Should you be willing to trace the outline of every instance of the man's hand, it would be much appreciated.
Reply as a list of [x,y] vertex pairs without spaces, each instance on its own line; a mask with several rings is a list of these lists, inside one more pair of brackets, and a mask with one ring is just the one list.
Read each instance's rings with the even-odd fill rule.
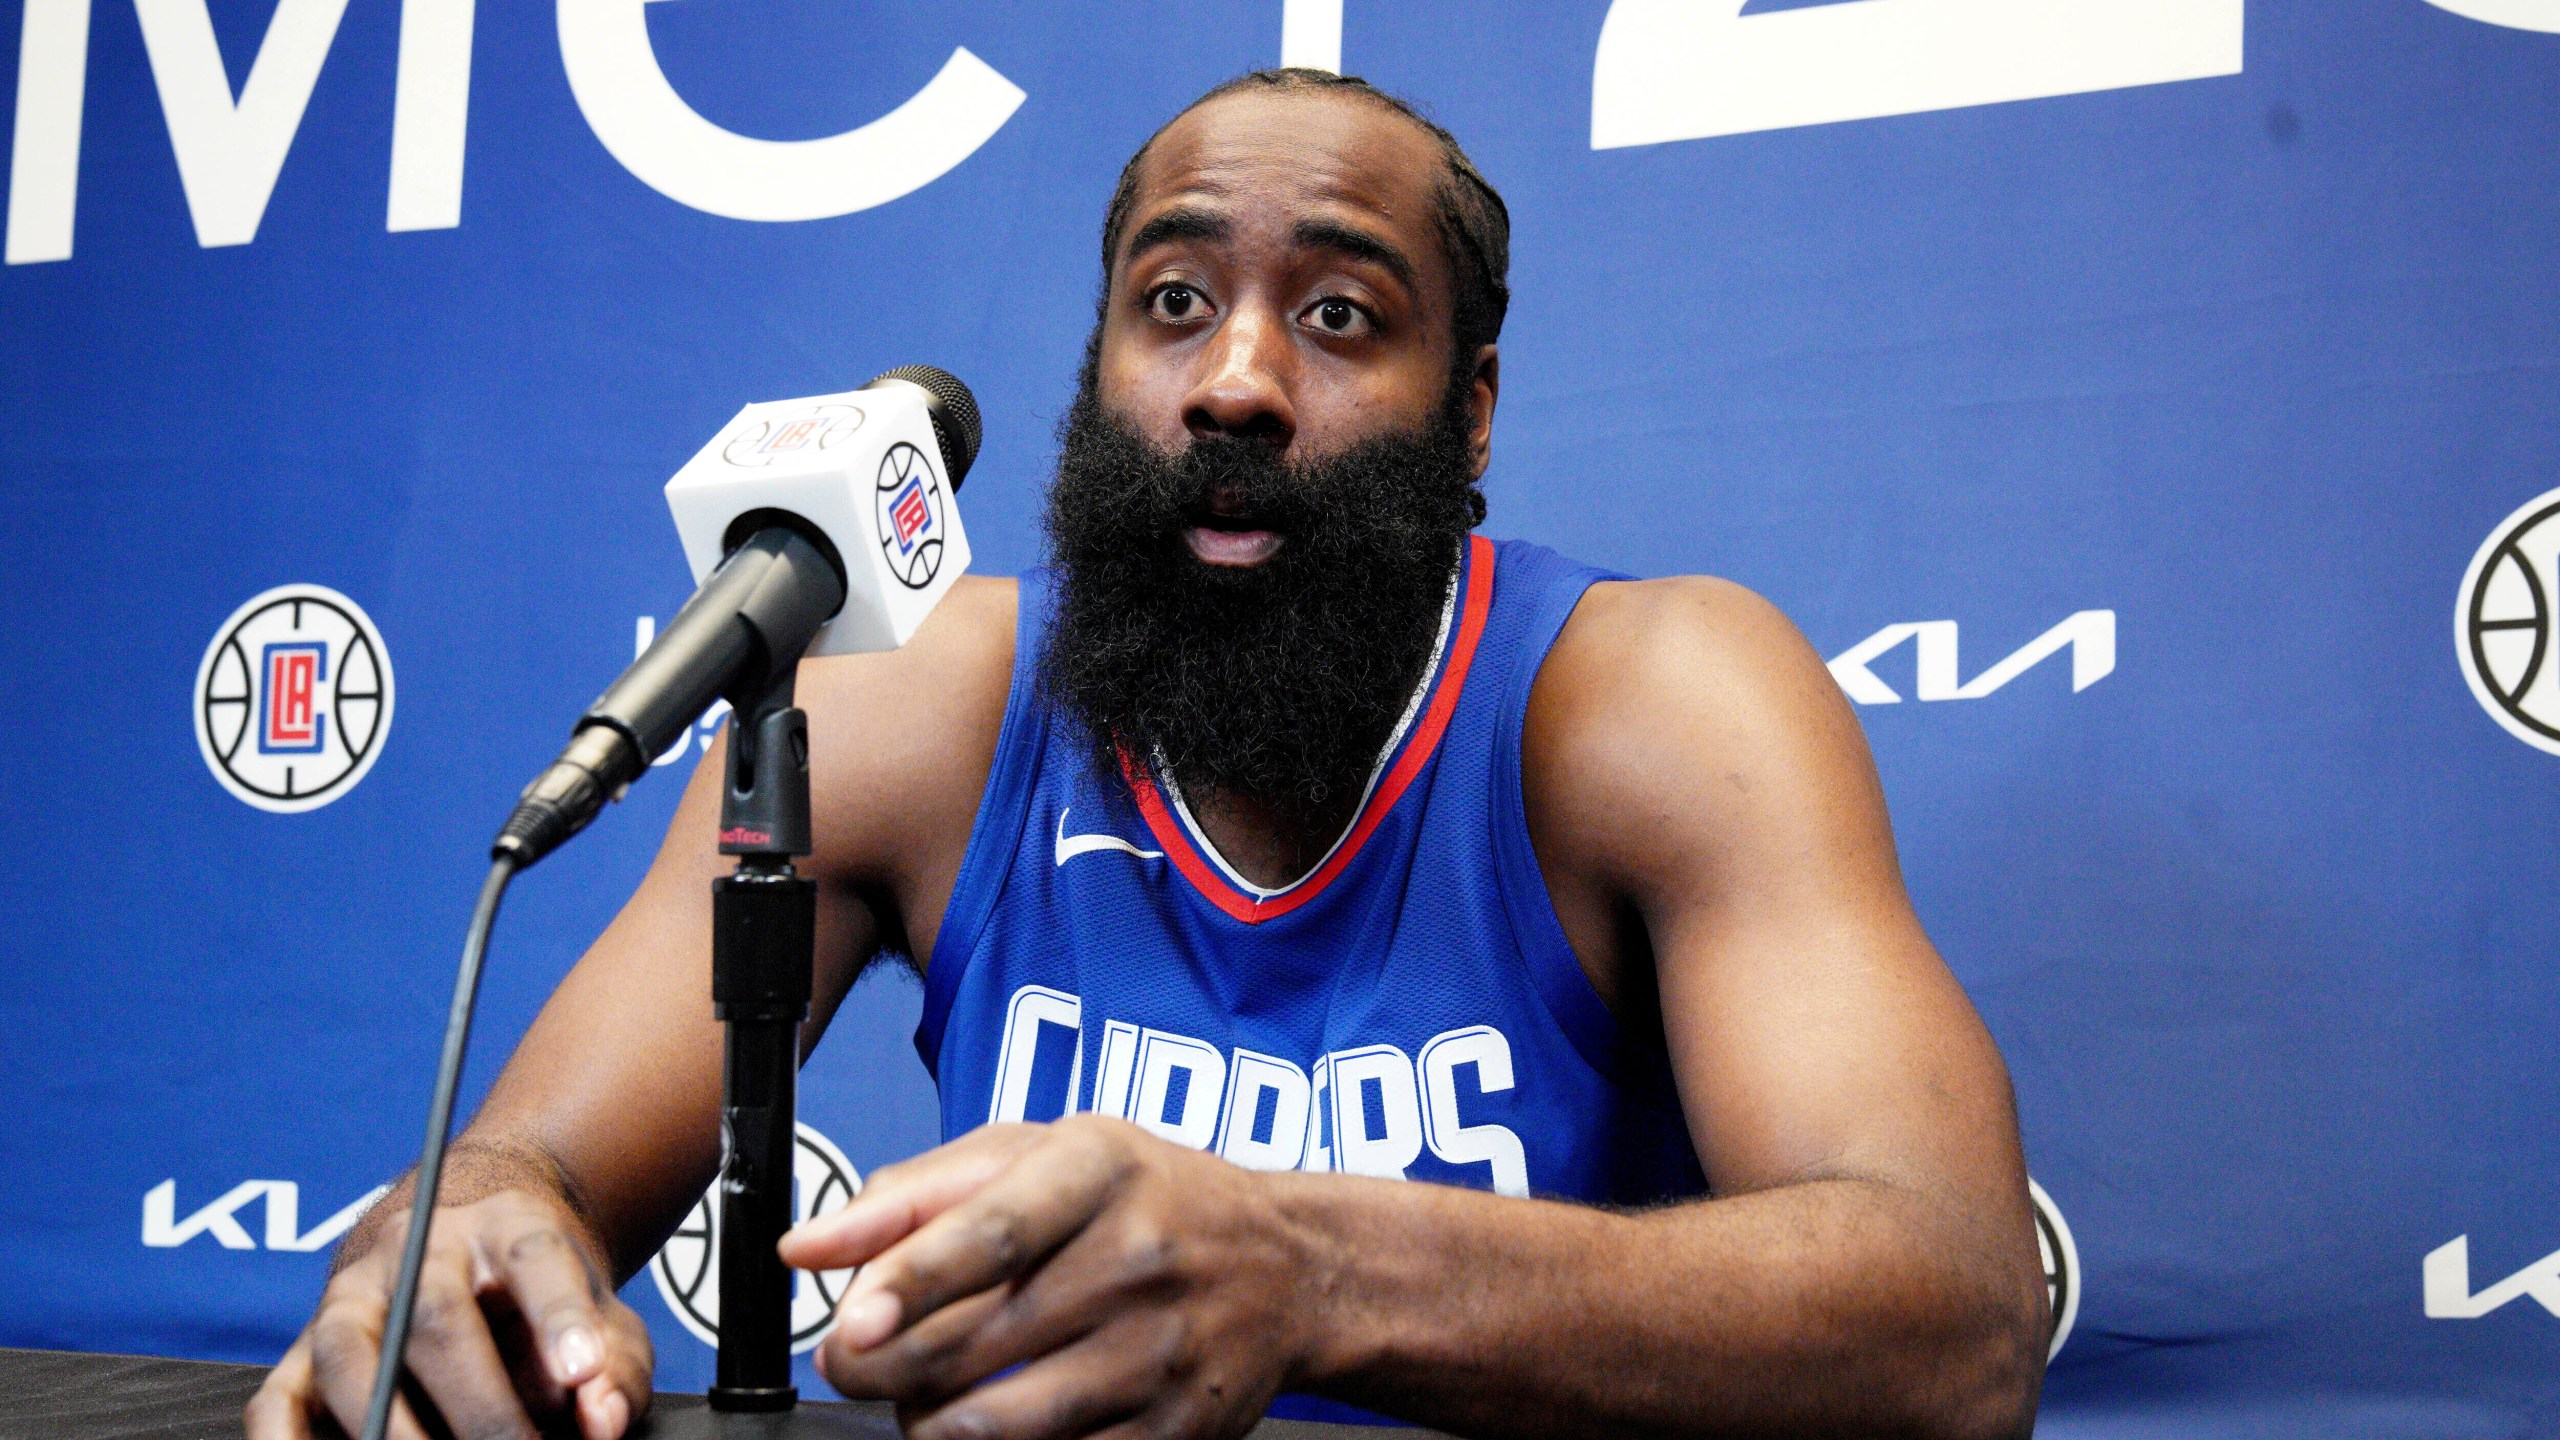
[[[437,1212],[421,1276],[408,1346],[409,1396],[423,1389],[453,1435],[473,1437],[535,1437],[537,1415],[552,1421],[573,1409],[583,1440],[617,1440],[649,1402],[653,1351],[642,1320],[618,1299],[560,1204],[519,1189]],[[333,1277],[314,1319],[250,1402],[245,1417],[249,1440],[300,1440],[330,1432],[328,1419],[351,1436],[361,1432],[375,1379],[406,1222],[405,1213],[386,1217],[373,1247]],[[390,1434],[403,1440],[427,1440],[406,1395],[396,1405]]]
[[1327,1272],[1320,1243],[1283,1215],[1273,1178],[1167,1143],[1121,1121],[1083,1114],[1053,1124],[991,1126],[875,1175],[852,1205],[786,1235],[780,1252],[791,1265],[817,1271],[861,1264],[817,1361],[823,1374],[847,1396],[895,1400],[913,1440],[1149,1435],[1242,1435],[1303,1366]]

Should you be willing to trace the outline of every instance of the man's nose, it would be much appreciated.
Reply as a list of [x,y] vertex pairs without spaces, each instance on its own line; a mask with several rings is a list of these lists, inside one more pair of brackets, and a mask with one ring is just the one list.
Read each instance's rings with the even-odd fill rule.
[[1284,449],[1294,436],[1295,418],[1290,396],[1296,373],[1296,356],[1284,318],[1264,307],[1241,306],[1227,315],[1209,342],[1198,381],[1184,400],[1184,423],[1194,439],[1216,436],[1259,439]]

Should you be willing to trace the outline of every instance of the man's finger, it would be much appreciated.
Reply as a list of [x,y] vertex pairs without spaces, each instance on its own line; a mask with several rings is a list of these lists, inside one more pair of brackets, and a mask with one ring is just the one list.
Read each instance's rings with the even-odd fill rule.
[[[367,1418],[380,1352],[379,1333],[346,1362],[328,1367],[320,1378],[319,1403],[309,1407],[312,1413],[326,1412],[336,1423],[336,1432],[348,1436],[361,1436]],[[389,1440],[430,1440],[427,1432],[404,1395],[395,1395],[388,1431]]]
[[579,1388],[575,1400],[582,1440],[617,1440],[627,1432],[632,1417],[629,1402],[611,1380],[598,1376]]
[[408,1370],[455,1434],[488,1440],[504,1436],[534,1440],[534,1424],[517,1394],[513,1376],[484,1315],[469,1270],[473,1258],[452,1250],[431,1253],[420,1278],[406,1354]]
[[937,1404],[1013,1361],[987,1362],[985,1342],[987,1321],[1004,1304],[1012,1288],[1008,1285],[957,1301],[924,1318],[888,1342],[865,1350],[840,1343],[836,1332],[831,1329],[817,1356],[818,1369],[833,1387],[848,1398],[890,1400],[908,1404]]
[[[388,1304],[388,1267],[360,1262],[331,1281],[316,1318],[307,1333],[317,1409],[325,1409],[345,1435],[362,1435],[379,1364]],[[428,1440],[425,1432],[405,1402],[396,1398],[389,1434],[396,1440]]]
[[849,1397],[890,1399],[912,1405],[935,1405],[1004,1370],[1064,1349],[1113,1319],[1119,1311],[1114,1299],[1128,1279],[1109,1253],[1087,1255],[1086,1246],[1071,1240],[1022,1278],[941,1307],[882,1342],[863,1349],[842,1338],[845,1326],[831,1331],[819,1356],[822,1373]]
[[1149,1348],[1107,1329],[1002,1378],[928,1410],[909,1407],[900,1414],[909,1440],[975,1440],[996,1436],[1006,1440],[1049,1440],[1054,1437],[1085,1437],[1139,1413],[1151,1403],[1164,1376],[1164,1363]]
[[832,1270],[863,1264],[938,1215],[971,1196],[1004,1172],[1024,1150],[1039,1142],[1041,1127],[1011,1125],[986,1127],[918,1157],[875,1172],[860,1194],[844,1208],[796,1227],[783,1236],[779,1252],[787,1264],[804,1270]]
[[502,1232],[487,1242],[482,1260],[495,1284],[506,1291],[523,1318],[554,1394],[563,1398],[604,1371],[605,1331],[598,1310],[606,1293],[585,1252],[548,1218],[521,1229]]
[[246,1406],[242,1420],[247,1440],[311,1440],[310,1409],[317,1399],[310,1361],[310,1342],[307,1332],[291,1346]]
[[837,1333],[844,1344],[856,1350],[876,1345],[901,1328],[953,1301],[996,1286],[1024,1274],[1082,1229],[1108,1199],[1121,1166],[1117,1153],[1060,1136],[1027,1155],[967,1199],[943,1212],[863,1266],[838,1309]]
[[614,1301],[604,1309],[605,1359],[600,1373],[579,1386],[575,1399],[583,1440],[619,1440],[650,1406],[655,1354],[644,1323],[629,1307]]

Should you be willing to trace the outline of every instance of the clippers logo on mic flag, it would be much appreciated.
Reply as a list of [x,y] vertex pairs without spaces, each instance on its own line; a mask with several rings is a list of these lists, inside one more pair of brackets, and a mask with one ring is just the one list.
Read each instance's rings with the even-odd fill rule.
[[821,402],[795,415],[759,421],[739,429],[722,444],[721,457],[726,464],[742,468],[758,468],[771,465],[777,457],[805,451],[814,445],[818,450],[829,450],[861,427],[867,418],[861,409],[845,403]]
[[200,665],[195,688],[194,723],[201,753],[217,781],[234,796],[257,809],[294,814],[324,806],[355,787],[380,755],[393,713],[393,677],[386,646],[376,626],[353,600],[324,586],[288,585],[264,592],[239,608],[218,630]]
[[924,500],[922,482],[911,479],[891,506],[891,516],[895,538],[901,555],[911,552],[917,537],[930,526],[930,514]]
[[929,461],[915,445],[901,443],[892,447],[883,459],[877,482],[880,542],[891,571],[906,587],[920,589],[932,583],[938,570],[943,546],[940,534],[941,486]]
[[764,452],[789,451],[801,448],[819,428],[816,419],[803,419],[781,427],[761,448]]

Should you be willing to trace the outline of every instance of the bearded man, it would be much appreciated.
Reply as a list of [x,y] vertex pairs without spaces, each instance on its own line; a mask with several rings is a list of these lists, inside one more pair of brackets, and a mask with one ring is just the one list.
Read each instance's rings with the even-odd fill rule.
[[[1471,1434],[2025,1435],[2031,1427],[2048,1325],[2011,1097],[1997,1050],[1913,917],[1860,731],[1820,660],[1766,603],[1712,579],[1613,579],[1530,545],[1481,539],[1509,246],[1503,204],[1447,134],[1359,81],[1281,70],[1223,85],[1172,121],[1129,164],[1104,225],[1102,302],[1049,503],[1050,576],[965,582],[903,652],[805,663],[822,901],[812,1042],[872,957],[911,954],[927,988],[918,1046],[941,1086],[945,1145],[876,1174],[855,1203],[788,1236],[784,1258],[811,1270],[859,1265],[819,1364],[845,1394],[892,1399],[915,1437],[1235,1436],[1266,1414],[1388,1418]],[[459,1435],[526,1435],[546,1415],[608,1440],[649,1401],[647,1334],[612,1286],[641,1267],[716,1170],[721,1036],[706,1007],[717,753],[701,767],[648,879],[543,1011],[452,1158],[408,1357],[416,1387]],[[249,1411],[254,1436],[301,1436],[324,1413],[353,1428],[373,1377],[402,1208],[396,1194],[350,1235],[318,1314]]]

